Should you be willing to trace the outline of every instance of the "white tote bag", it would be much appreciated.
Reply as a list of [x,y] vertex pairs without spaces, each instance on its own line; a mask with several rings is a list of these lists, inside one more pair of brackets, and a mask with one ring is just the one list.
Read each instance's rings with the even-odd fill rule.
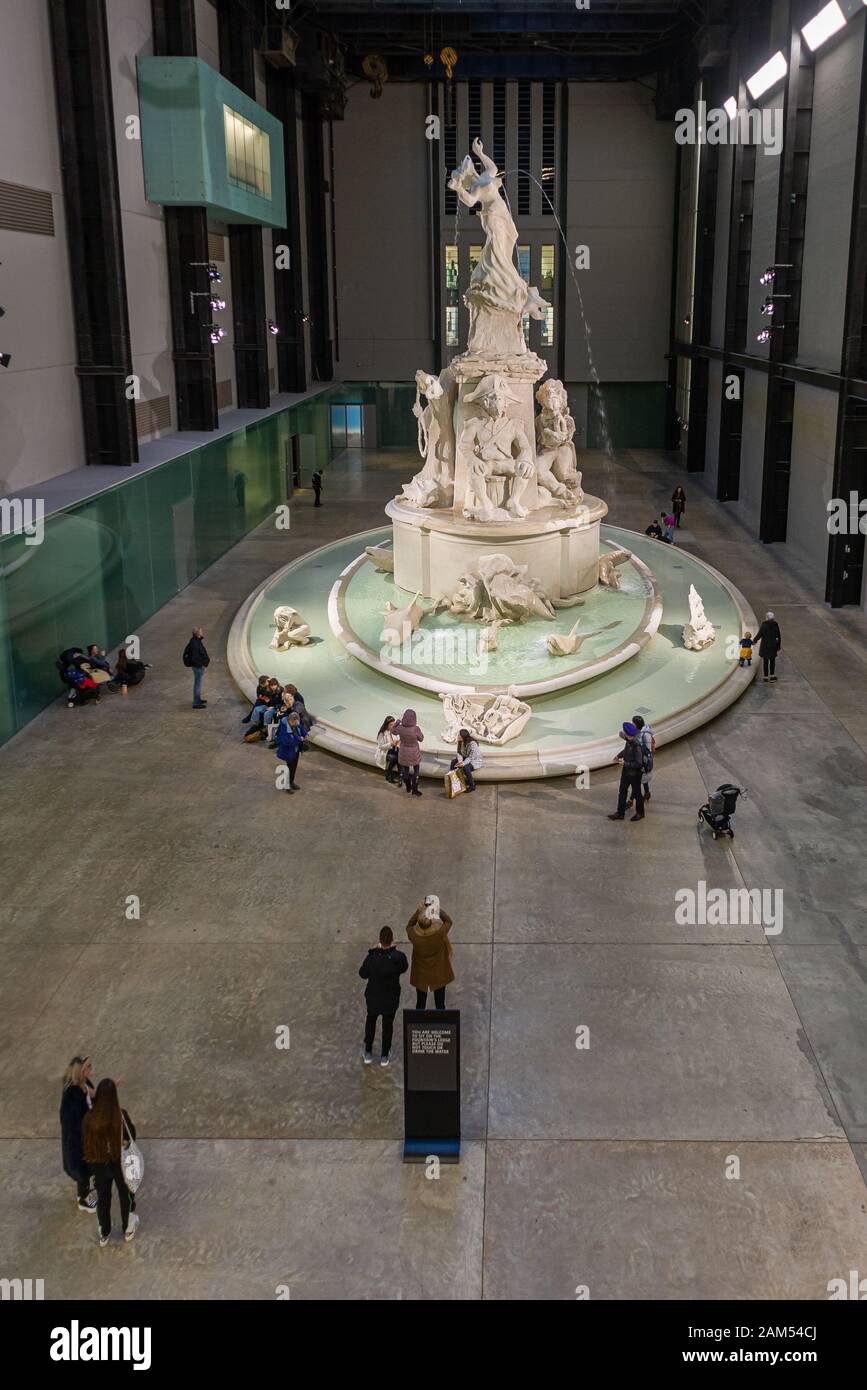
[[122,1146],[121,1163],[122,1171],[126,1185],[130,1192],[135,1193],[140,1186],[144,1175],[144,1158],[135,1141],[129,1133],[125,1120],[122,1114],[122,1145],[125,1134],[128,1144],[126,1148]]

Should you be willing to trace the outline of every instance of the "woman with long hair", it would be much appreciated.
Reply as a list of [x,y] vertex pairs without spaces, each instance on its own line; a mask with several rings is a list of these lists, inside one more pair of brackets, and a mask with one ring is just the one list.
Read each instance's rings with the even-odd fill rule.
[[96,1194],[91,1189],[91,1174],[83,1155],[82,1125],[90,1107],[94,1091],[91,1079],[92,1065],[90,1057],[77,1055],[72,1058],[63,1075],[60,1115],[63,1170],[76,1182],[78,1207],[85,1212],[96,1212]]
[[482,767],[482,758],[478,743],[468,729],[462,727],[459,731],[456,756],[450,763],[450,770],[458,768],[462,771],[466,784],[466,792],[473,792],[476,788],[474,777],[474,772]]
[[686,503],[686,497],[685,492],[682,486],[678,485],[674,490],[672,497],[672,513],[675,519],[675,526],[679,527],[681,523],[681,518],[685,511]]
[[376,757],[377,765],[384,768],[385,780],[389,783],[399,780],[399,775],[394,777],[398,770],[398,757],[399,739],[394,736],[393,731],[396,722],[394,717],[389,715],[384,720],[377,734],[377,753]]
[[132,1199],[125,1181],[121,1164],[122,1151],[136,1135],[136,1131],[126,1111],[121,1109],[115,1081],[106,1077],[98,1084],[92,1108],[83,1123],[83,1146],[84,1156],[93,1173],[97,1194],[97,1211],[99,1226],[99,1242],[101,1247],[107,1246],[111,1232],[111,1194],[112,1182],[117,1186],[123,1234],[127,1242],[132,1240],[139,1222],[138,1215],[131,1213]]

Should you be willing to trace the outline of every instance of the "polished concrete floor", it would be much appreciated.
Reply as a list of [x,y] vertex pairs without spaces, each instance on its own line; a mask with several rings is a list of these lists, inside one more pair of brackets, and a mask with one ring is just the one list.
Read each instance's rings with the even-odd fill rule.
[[[288,533],[260,527],[143,627],[144,657],[155,664],[144,687],[81,712],[54,706],[2,750],[0,1042],[6,1081],[0,1096],[0,1276],[44,1278],[47,1298],[276,1298],[462,1299],[683,1298],[827,1298],[827,1281],[867,1267],[867,862],[867,643],[860,615],[825,610],[813,576],[791,574],[686,478],[689,511],[678,542],[732,577],[758,612],[776,611],[785,639],[777,684],[757,684],[715,723],[658,755],[652,809],[643,824],[610,823],[616,774],[600,771],[581,792],[571,780],[481,787],[475,796],[448,803],[432,782],[412,801],[372,771],[314,750],[303,758],[297,797],[275,791],[273,755],[240,742],[242,703],[225,670],[225,636],[240,601],[268,573],[319,544],[373,525],[413,462],[408,454],[347,454],[328,471],[322,509],[300,494]],[[399,937],[423,893],[437,892],[454,919],[456,981],[448,1001],[463,1012],[463,1160],[434,1179],[401,1163],[402,1066],[361,1068],[362,987],[356,969],[385,921]],[[98,1250],[94,1218],[79,1214],[60,1166],[57,1113],[61,1067],[79,1049],[94,1055],[97,1075],[116,1075],[148,1160],[137,1242]],[[587,459],[586,486],[609,500],[612,523],[642,530],[681,478],[661,453]],[[678,925],[674,894],[703,880],[711,887],[783,890],[784,927]],[[728,778],[748,788],[731,844],[698,832],[695,811],[709,790]],[[205,711],[194,713],[180,653],[194,624],[203,625],[212,656]],[[289,1051],[274,1046],[280,1025],[291,1027]],[[125,917],[128,896],[140,898],[140,920]]]

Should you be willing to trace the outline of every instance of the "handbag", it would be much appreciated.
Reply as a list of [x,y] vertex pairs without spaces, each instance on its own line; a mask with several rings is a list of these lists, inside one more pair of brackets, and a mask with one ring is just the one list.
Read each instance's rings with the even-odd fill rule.
[[460,769],[453,769],[445,774],[445,788],[447,797],[452,798],[460,794],[466,790],[466,785],[464,777]]
[[[130,1134],[126,1124],[126,1120],[122,1112],[122,1142],[121,1165],[125,1183],[131,1193],[136,1193],[141,1184],[144,1174],[144,1159],[140,1149]],[[127,1147],[123,1148],[123,1137],[125,1131],[128,1141]]]

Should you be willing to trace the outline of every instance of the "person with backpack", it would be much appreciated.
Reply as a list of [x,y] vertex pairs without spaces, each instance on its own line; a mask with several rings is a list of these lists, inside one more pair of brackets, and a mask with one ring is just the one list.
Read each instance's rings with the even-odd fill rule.
[[[656,742],[652,729],[640,714],[634,714],[632,722],[639,731],[639,739],[644,749],[644,764],[642,780],[644,801],[646,811],[646,805],[651,799],[650,783],[653,769],[653,765]],[[627,803],[626,809],[631,809],[635,800],[631,796]]]
[[193,670],[193,709],[199,709],[207,707],[207,701],[202,699],[201,690],[204,671],[210,663],[210,658],[206,650],[203,639],[204,635],[202,628],[197,628],[192,631],[191,637],[184,650],[182,659],[185,666]]
[[633,822],[643,820],[645,813],[642,786],[645,763],[645,747],[639,738],[639,730],[633,722],[625,722],[620,732],[624,742],[624,748],[614,761],[621,764],[621,774],[617,810],[609,815],[609,820],[624,820],[627,806],[627,798],[630,794],[636,805],[635,814],[630,818]]
[[406,955],[394,947],[392,928],[383,925],[379,934],[379,945],[370,948],[359,970],[359,976],[366,981],[365,996],[367,1011],[364,1040],[363,1063],[369,1066],[372,1062],[372,1051],[378,1017],[382,1016],[382,1032],[380,1066],[389,1066],[395,1015],[400,1002],[401,976],[409,967]]
[[92,1171],[96,1188],[100,1248],[108,1244],[111,1232],[111,1193],[113,1184],[117,1187],[123,1235],[127,1243],[133,1239],[140,1220],[133,1210],[134,1202],[125,1180],[122,1164],[123,1152],[136,1137],[136,1130],[126,1111],[121,1109],[115,1081],[106,1077],[97,1086],[92,1108],[83,1122],[83,1155]]
[[96,1213],[97,1193],[91,1187],[91,1171],[84,1160],[82,1126],[91,1106],[94,1090],[91,1078],[92,1066],[90,1057],[75,1055],[63,1073],[60,1115],[63,1171],[76,1182],[78,1209],[85,1212]]

